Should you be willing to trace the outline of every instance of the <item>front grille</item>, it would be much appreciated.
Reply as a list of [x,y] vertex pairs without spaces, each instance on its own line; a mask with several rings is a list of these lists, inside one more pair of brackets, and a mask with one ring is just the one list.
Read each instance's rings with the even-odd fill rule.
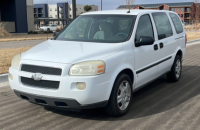
[[26,86],[34,87],[39,88],[54,89],[58,89],[59,87],[60,82],[58,81],[50,81],[44,80],[36,81],[33,79],[29,78],[21,77],[21,83]]
[[62,71],[63,70],[59,68],[45,67],[38,66],[28,65],[22,65],[21,70],[22,71],[36,73],[46,74],[51,75],[61,75]]

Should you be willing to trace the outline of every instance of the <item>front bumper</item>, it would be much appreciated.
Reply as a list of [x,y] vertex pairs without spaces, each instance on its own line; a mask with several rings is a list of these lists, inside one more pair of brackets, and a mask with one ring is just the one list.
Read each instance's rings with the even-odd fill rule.
[[[70,105],[70,104],[67,99],[71,99],[75,100],[76,104],[79,104],[80,107],[90,104],[95,104],[101,102],[103,102],[109,100],[110,95],[112,88],[113,85],[111,81],[111,75],[110,73],[106,73],[101,75],[93,76],[69,76],[68,71],[69,73],[69,70],[72,65],[68,64],[57,63],[53,63],[38,61],[25,60],[21,60],[19,65],[26,64],[42,66],[47,66],[51,67],[52,66],[58,68],[62,68],[62,75],[60,76],[47,75],[43,74],[42,76],[43,76],[42,80],[56,81],[60,81],[59,88],[57,89],[48,89],[36,87],[28,86],[21,83],[21,77],[31,78],[34,73],[19,71],[11,67],[10,66],[9,73],[13,75],[13,79],[12,81],[9,77],[9,82],[11,87],[14,91],[23,93],[31,95],[37,95],[40,97],[45,97],[49,99],[62,99],[66,101],[66,103]],[[86,89],[84,90],[79,90],[75,87],[78,82],[82,82],[86,83]],[[51,102],[50,105],[52,106],[56,105]],[[32,102],[34,101],[33,99]]]
[[26,93],[15,90],[14,91],[14,92],[18,97],[28,101],[35,104],[45,106],[47,106],[61,108],[74,110],[75,109],[88,109],[100,107],[103,107],[107,105],[108,101],[104,101],[92,104],[82,105],[74,99],[65,99],[50,97],[48,97],[36,95]]

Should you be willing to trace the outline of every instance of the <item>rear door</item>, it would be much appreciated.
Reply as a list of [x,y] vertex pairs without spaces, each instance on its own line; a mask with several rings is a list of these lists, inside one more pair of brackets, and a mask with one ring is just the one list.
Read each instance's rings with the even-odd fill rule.
[[178,46],[178,41],[177,43],[176,39],[174,35],[175,35],[175,31],[172,25],[168,15],[166,12],[154,12],[156,13],[152,13],[152,18],[153,16],[155,27],[156,25],[157,35],[154,37],[156,37],[156,41],[155,43],[159,45],[158,55],[159,59],[158,66],[158,71],[159,75],[161,75],[165,73],[170,70],[173,63],[174,55]]
[[[156,64],[159,59],[158,56],[158,46],[155,42],[151,45],[136,47],[134,49],[134,53],[135,59],[134,64],[135,62],[135,68],[137,77],[136,80],[136,88],[141,86],[158,77],[158,68],[157,64]],[[136,20],[136,27],[137,27],[134,40],[135,42],[139,40],[141,36],[149,36],[155,39],[154,35],[155,31],[153,26],[152,24],[152,20],[149,14],[144,14],[137,17],[140,18]]]

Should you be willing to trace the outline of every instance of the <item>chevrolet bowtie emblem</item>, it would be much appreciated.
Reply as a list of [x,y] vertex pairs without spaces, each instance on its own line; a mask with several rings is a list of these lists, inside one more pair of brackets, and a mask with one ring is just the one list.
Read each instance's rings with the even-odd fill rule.
[[32,75],[32,79],[34,79],[36,81],[40,81],[42,78],[43,77],[41,73],[37,73]]

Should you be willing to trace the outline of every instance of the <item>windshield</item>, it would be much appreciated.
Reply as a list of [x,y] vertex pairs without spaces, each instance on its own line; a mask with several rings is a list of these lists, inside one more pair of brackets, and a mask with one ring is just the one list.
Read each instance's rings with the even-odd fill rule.
[[73,21],[69,26],[62,30],[62,31],[57,37],[55,40],[73,41],[92,42],[112,43],[124,42],[124,41],[128,40],[131,33],[132,32],[135,21],[136,16],[130,15],[82,15],[84,16],[80,16]]

